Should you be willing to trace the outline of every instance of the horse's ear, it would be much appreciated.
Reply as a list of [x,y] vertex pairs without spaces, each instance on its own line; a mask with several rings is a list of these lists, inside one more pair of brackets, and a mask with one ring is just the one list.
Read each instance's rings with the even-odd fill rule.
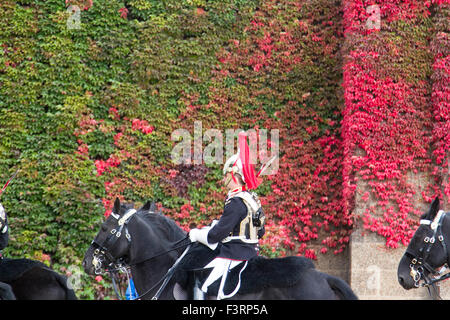
[[149,211],[151,207],[151,205],[150,201],[147,201],[143,207],[140,209],[144,211]]
[[120,214],[120,207],[121,209],[120,199],[117,197],[115,200],[114,205],[113,212],[117,214]]
[[437,196],[433,201],[430,207],[430,209],[428,215],[428,219],[430,220],[434,220],[435,217],[439,210],[440,206],[439,198]]
[[151,204],[150,211],[152,212],[156,212],[156,208],[157,210],[155,202],[152,202]]

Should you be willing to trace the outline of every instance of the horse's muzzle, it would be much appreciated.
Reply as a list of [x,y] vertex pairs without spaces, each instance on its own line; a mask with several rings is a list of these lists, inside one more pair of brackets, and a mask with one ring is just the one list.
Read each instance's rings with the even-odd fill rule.
[[85,272],[89,275],[95,275],[95,267],[93,263],[94,255],[93,256],[94,250],[90,248],[86,253],[84,258],[82,262],[82,266]]

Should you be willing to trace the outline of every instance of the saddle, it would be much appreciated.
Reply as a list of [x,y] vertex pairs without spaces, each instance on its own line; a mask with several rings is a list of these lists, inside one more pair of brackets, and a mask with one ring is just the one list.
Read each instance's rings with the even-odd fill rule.
[[[311,260],[303,257],[293,256],[282,258],[269,259],[261,256],[257,256],[249,260],[248,264],[241,274],[241,285],[238,292],[240,294],[247,294],[257,292],[272,287],[281,288],[294,286],[302,277],[305,271],[316,268]],[[205,280],[211,270],[202,268],[217,256],[219,249],[213,251],[199,243],[195,243],[180,263],[174,275],[174,279],[183,289],[188,290],[190,283],[190,278],[193,270],[202,284]],[[227,294],[233,291],[239,283],[239,275],[243,267],[242,264],[230,270],[223,292]],[[217,296],[220,284],[220,278],[208,287],[207,295],[213,296]]]
[[41,262],[28,259],[14,259],[4,258],[0,260],[0,282],[4,282],[8,283],[13,281],[19,278],[26,272],[30,270],[35,267],[48,268],[45,264],[41,263]]

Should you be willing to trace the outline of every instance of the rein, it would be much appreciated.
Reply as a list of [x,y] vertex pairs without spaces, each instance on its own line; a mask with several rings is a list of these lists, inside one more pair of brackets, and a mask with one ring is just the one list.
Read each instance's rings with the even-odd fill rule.
[[[143,294],[133,300],[144,297],[154,289],[158,286],[157,285],[163,281],[163,283],[151,300],[158,300],[160,295],[167,285],[175,272],[178,265],[190,249],[192,243],[188,243],[187,247],[180,257],[176,260],[174,264],[159,281],[157,281],[155,285],[154,285]],[[174,250],[169,250],[172,251]]]
[[192,243],[190,242],[186,244],[178,245],[180,243],[190,238],[188,234],[187,236],[178,241],[173,244],[174,246],[173,248],[166,250],[160,252],[155,254],[150,257],[141,259],[136,262],[127,265],[132,266],[134,266],[145,262],[161,256],[169,253],[170,252],[183,248],[184,248],[190,244]]
[[[411,270],[410,274],[414,281],[416,287],[427,287],[430,296],[433,296],[429,287],[432,287],[438,299],[442,299],[438,293],[436,286],[437,283],[446,279],[450,278],[450,273],[443,274],[447,269],[444,265],[438,272],[426,261],[428,258],[432,248],[437,239],[438,239],[444,250],[448,262],[448,253],[442,232],[442,224],[443,220],[446,215],[444,211],[440,210],[434,221],[426,220],[420,220],[420,225],[429,225],[433,231],[433,235],[430,237],[425,237],[423,241],[425,245],[419,249],[419,253],[417,254],[408,250],[406,251],[405,255],[408,256],[411,260],[410,268]],[[425,270],[435,278],[432,279],[425,274]],[[424,280],[424,283],[420,284],[420,279]]]
[[[164,252],[162,252],[149,258],[143,260],[133,264],[127,266],[133,266],[163,255],[175,250],[186,247],[185,251],[181,255],[175,262],[173,265],[160,280],[159,280],[149,289],[134,299],[131,300],[135,300],[140,299],[147,295],[153,290],[162,282],[163,283],[159,288],[155,295],[153,296],[151,300],[158,300],[160,296],[172,277],[175,272],[178,265],[190,249],[192,243],[190,241],[189,243],[175,247]],[[124,300],[118,293],[117,285],[116,284],[112,272],[110,271],[113,283],[113,287],[117,297],[121,300]],[[187,239],[189,237],[186,237],[177,242],[178,243]],[[126,271],[127,275],[128,277],[128,271]]]

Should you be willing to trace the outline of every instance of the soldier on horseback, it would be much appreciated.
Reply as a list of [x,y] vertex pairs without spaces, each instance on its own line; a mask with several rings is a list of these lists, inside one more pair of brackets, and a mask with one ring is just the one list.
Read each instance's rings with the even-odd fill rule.
[[213,250],[218,249],[218,256],[205,266],[205,269],[212,268],[211,272],[200,288],[201,292],[197,297],[202,299],[212,283],[221,278],[221,282],[217,298],[221,299],[231,297],[239,290],[239,285],[229,296],[222,293],[228,271],[241,264],[243,272],[248,260],[258,255],[259,246],[258,241],[265,233],[264,225],[265,219],[258,196],[249,190],[256,188],[258,184],[252,165],[249,160],[249,152],[245,135],[239,135],[240,150],[227,160],[223,168],[223,182],[228,191],[223,213],[219,221],[214,220],[211,225],[200,229],[192,229],[189,233],[189,237],[192,242],[198,241]]

